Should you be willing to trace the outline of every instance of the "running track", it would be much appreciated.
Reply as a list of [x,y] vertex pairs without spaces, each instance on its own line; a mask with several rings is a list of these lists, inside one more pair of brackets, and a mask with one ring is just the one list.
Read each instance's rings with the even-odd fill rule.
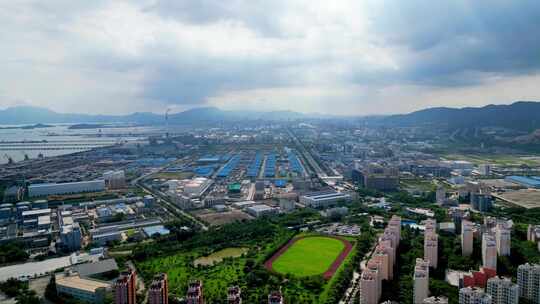
[[[351,243],[347,240],[341,237],[335,236],[324,236],[331,238],[339,240],[345,245],[345,247],[334,261],[327,270],[323,273],[323,277],[328,280],[333,276],[341,264],[349,254],[353,247]],[[264,264],[265,268],[270,271],[276,273],[276,272],[273,268],[273,262],[278,258],[285,252],[297,241],[306,237],[304,236],[291,239],[289,242],[280,248],[277,252],[273,254],[271,258],[267,260]]]

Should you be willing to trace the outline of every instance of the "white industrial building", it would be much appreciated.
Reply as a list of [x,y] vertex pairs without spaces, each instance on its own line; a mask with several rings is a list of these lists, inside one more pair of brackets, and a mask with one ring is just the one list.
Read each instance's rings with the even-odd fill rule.
[[254,201],[250,200],[249,201],[245,201],[237,202],[233,203],[232,206],[239,209],[244,209],[248,207],[261,204]]
[[279,209],[265,205],[259,204],[261,205],[257,205],[251,206],[246,209],[247,213],[248,213],[253,216],[258,217],[269,215],[277,214]]
[[343,201],[346,202],[351,200],[351,196],[348,194],[339,192],[332,190],[327,191],[323,191],[311,193],[303,195],[299,198],[300,202],[306,206],[317,208],[322,207],[326,207],[331,206]]
[[105,180],[93,180],[91,181],[74,182],[62,183],[50,183],[32,184],[28,186],[29,197],[41,197],[51,195],[74,194],[78,193],[91,192],[99,192],[105,190]]
[[167,194],[172,201],[178,206],[183,209],[189,209],[203,207],[205,202],[200,201],[200,197],[204,194],[213,183],[214,182],[210,179],[202,177],[196,177],[198,178],[179,180],[170,180],[166,182],[169,188]]
[[101,245],[105,245],[109,242],[116,241],[121,241],[122,239],[122,233],[118,228],[113,226],[114,227],[105,227],[93,229],[90,231],[92,239],[92,242]]

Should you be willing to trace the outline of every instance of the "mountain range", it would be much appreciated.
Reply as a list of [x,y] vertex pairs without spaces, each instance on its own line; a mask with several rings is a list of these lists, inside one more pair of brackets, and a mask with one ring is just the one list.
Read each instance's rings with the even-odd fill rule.
[[[445,107],[429,108],[406,114],[364,117],[359,119],[366,119],[377,124],[396,126],[427,126],[447,128],[500,127],[525,131],[540,129],[540,102],[526,101],[519,101],[508,105],[489,105],[482,107],[451,108]],[[138,112],[127,115],[100,115],[60,113],[44,108],[28,106],[18,106],[0,110],[0,124],[6,125],[23,124],[80,123],[116,123],[153,124],[165,124],[165,115],[146,112]],[[335,116],[316,114],[307,114],[291,111],[273,111],[269,112],[255,111],[228,111],[213,107],[200,107],[177,113],[169,114],[168,119],[171,124],[195,125],[252,120],[276,121],[318,118],[338,118]]]
[[531,131],[536,129],[540,129],[540,102],[530,101],[519,101],[508,105],[489,105],[482,107],[451,108],[445,107],[430,108],[421,110],[407,114],[394,115],[381,118],[378,123],[399,126],[423,126],[444,127],[452,129],[459,128],[499,127],[524,131]]
[[[162,114],[158,114],[147,112],[138,112],[126,115],[97,115],[65,113],[59,113],[45,108],[28,106],[17,106],[8,108],[4,110],[0,110],[0,124],[30,124],[41,123],[45,124],[58,123],[122,123],[147,124],[165,124],[165,116]],[[168,119],[169,123],[174,124],[190,124],[213,123],[238,121],[247,120],[264,120],[268,121],[287,120],[291,120],[309,117],[318,117],[321,115],[308,115],[297,112],[289,111],[275,111],[269,112],[247,111],[227,111],[212,107],[200,107],[177,113],[169,114]]]

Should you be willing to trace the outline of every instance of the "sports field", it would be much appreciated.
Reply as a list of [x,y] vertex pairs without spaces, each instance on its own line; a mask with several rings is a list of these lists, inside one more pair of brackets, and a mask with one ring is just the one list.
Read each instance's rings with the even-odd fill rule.
[[299,277],[323,274],[325,278],[330,278],[348,254],[352,246],[349,242],[343,239],[335,237],[317,236],[306,237],[294,239],[278,251],[270,260],[265,263],[266,267],[273,271],[284,274],[291,274]]

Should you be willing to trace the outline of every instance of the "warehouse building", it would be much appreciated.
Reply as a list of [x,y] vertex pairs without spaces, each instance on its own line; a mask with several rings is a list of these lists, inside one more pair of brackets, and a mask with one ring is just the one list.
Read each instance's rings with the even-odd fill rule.
[[29,196],[32,197],[41,197],[51,195],[74,194],[78,193],[91,192],[99,192],[105,190],[105,180],[93,180],[91,181],[74,182],[62,183],[51,183],[33,184],[28,186]]
[[103,303],[107,293],[111,288],[110,284],[105,282],[89,279],[79,277],[79,275],[65,275],[61,276],[59,274],[56,278],[56,285],[57,293],[67,295],[84,302],[98,304]]
[[258,217],[276,214],[278,213],[278,209],[264,205],[260,204],[262,205],[257,205],[251,206],[246,209],[247,213],[248,213],[253,216]]
[[347,202],[351,200],[351,196],[345,193],[341,193],[333,190],[323,191],[311,193],[301,196],[300,197],[300,202],[306,206],[317,208],[331,206],[336,204],[339,202]]

